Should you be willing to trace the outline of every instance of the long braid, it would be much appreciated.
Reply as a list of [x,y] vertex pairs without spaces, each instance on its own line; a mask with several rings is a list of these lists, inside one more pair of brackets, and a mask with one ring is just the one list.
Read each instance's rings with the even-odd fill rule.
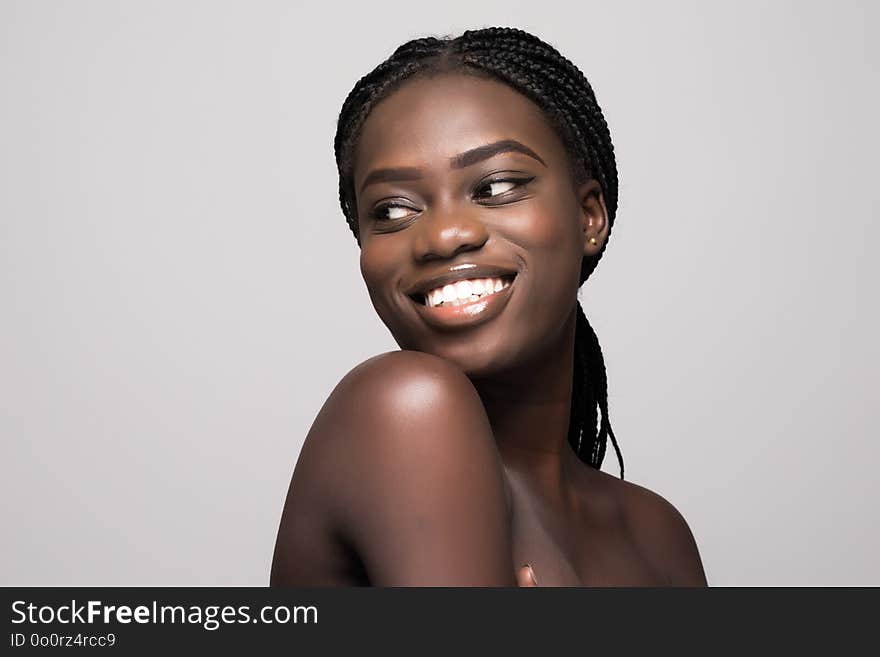
[[[608,213],[608,239],[615,219],[618,202],[618,178],[614,150],[607,124],[590,84],[581,70],[552,46],[521,29],[494,27],[467,31],[457,38],[424,37],[400,45],[390,57],[358,81],[346,98],[340,113],[334,146],[339,176],[339,200],[349,226],[360,246],[353,175],[354,150],[364,121],[378,103],[411,77],[446,72],[458,72],[495,78],[507,84],[533,101],[543,110],[568,151],[573,179],[579,181],[594,178],[602,189]],[[623,459],[608,417],[607,381],[603,355],[597,338],[578,301],[573,370],[572,397],[568,441],[580,459],[595,468],[601,468],[609,436],[617,454],[621,480],[624,475]],[[583,260],[579,283],[583,284],[594,270],[607,246],[607,239],[598,253]]]
[[[584,459],[583,444],[578,455],[596,468],[600,467],[604,457],[607,440],[610,436],[619,464],[621,480],[624,475],[624,464],[622,455],[610,424],[608,413],[607,390],[607,380],[603,354],[596,335],[578,301],[577,311],[576,343],[580,340],[587,361],[584,370],[589,373],[587,384],[590,388],[585,392],[591,412],[591,423],[582,425],[584,434],[594,438],[589,446],[588,457]],[[596,408],[602,413],[598,434],[596,434]]]

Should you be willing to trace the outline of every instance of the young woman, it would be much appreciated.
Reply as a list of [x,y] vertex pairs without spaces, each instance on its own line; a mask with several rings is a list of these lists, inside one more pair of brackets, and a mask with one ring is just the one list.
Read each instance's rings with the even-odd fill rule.
[[[598,341],[576,296],[606,249],[617,207],[617,166],[608,129],[590,85],[579,69],[551,46],[522,30],[490,27],[449,39],[423,38],[406,43],[356,84],[341,109],[335,143],[342,209],[360,248],[360,269],[374,307],[401,349],[358,364],[333,390],[311,427],[295,467],[278,534],[271,576],[272,585],[477,586],[533,585],[546,586],[706,585],[706,579],[694,539],[683,517],[662,497],[623,479],[623,461],[608,418],[605,369]],[[620,480],[599,470],[610,437],[620,463]]]

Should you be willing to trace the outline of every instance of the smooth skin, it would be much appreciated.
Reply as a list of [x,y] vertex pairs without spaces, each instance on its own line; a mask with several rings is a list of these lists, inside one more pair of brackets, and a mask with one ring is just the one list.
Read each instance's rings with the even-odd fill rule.
[[[575,182],[563,142],[533,102],[501,82],[457,72],[411,79],[378,104],[367,119],[355,151],[354,174],[361,245],[360,266],[373,305],[402,350],[373,357],[350,371],[333,391],[313,423],[295,467],[278,534],[271,576],[272,585],[477,586],[534,586],[533,573],[539,586],[706,586],[706,578],[694,538],[682,515],[658,494],[583,464],[568,443],[576,305],[582,258],[598,253],[608,236],[608,212],[597,181]],[[443,330],[427,325],[405,291],[459,263],[499,265],[518,272],[507,304],[498,316],[462,329]],[[490,144],[514,140],[528,150],[488,149],[462,166],[456,156]]]

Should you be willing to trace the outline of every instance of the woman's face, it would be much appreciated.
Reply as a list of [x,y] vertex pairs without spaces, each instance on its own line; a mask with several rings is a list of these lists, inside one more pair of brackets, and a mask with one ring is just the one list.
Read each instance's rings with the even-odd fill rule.
[[537,105],[500,81],[460,74],[413,78],[377,105],[366,120],[354,154],[354,178],[361,246],[360,268],[375,309],[401,348],[429,352],[454,362],[471,377],[487,377],[539,356],[559,339],[576,301],[582,257],[598,253],[607,234],[607,213],[598,183],[591,180],[576,187],[569,171],[569,161],[564,146]]

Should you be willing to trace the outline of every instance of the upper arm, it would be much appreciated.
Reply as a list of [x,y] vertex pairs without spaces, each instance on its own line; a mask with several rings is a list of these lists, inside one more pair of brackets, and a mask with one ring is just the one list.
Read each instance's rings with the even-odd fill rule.
[[645,549],[659,568],[666,574],[670,586],[707,586],[707,581],[699,551],[691,529],[682,514],[669,502],[661,496],[645,488],[631,484],[637,490],[633,502],[635,521],[640,526],[638,531]]
[[356,550],[372,584],[384,586],[455,585],[515,585],[509,520],[501,462],[481,400],[465,374],[444,360],[418,352],[391,352],[368,360],[349,373],[331,394],[318,416],[306,440],[312,464],[321,471],[320,484],[335,532]]

